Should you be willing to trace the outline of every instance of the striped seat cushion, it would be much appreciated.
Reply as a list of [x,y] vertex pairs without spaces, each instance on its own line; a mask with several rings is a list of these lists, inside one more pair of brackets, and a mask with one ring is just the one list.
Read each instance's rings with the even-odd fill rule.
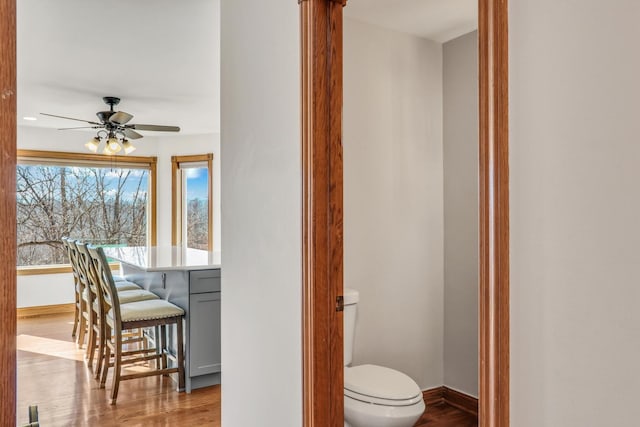
[[[185,315],[184,314],[184,310],[179,307],[164,300],[158,299],[149,300],[129,303],[120,305],[121,319],[122,322],[160,319]],[[113,316],[113,312],[111,309],[107,315],[107,322],[112,326],[114,325]]]

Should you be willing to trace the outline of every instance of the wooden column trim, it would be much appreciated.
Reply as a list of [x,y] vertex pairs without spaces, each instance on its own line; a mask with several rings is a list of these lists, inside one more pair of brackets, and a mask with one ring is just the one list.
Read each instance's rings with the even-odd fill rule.
[[15,425],[16,415],[16,211],[16,72],[16,0],[0,0],[0,326],[0,425]]
[[178,200],[180,196],[177,194],[178,188],[182,184],[178,183],[178,176],[179,164],[177,160],[176,156],[172,156],[171,169],[171,238],[171,242],[172,246],[176,246],[178,243],[178,235],[182,233],[178,229],[178,221],[177,219],[179,214],[178,210],[179,206]]
[[336,298],[342,294],[343,281],[342,148],[342,9],[345,2],[329,0],[305,0],[300,3],[301,16],[302,126],[302,203],[303,345],[303,426],[308,427],[343,427],[343,313],[336,311]]
[[150,165],[149,173],[150,179],[150,192],[151,196],[150,203],[150,210],[151,210],[149,218],[150,223],[149,230],[150,235],[149,240],[151,246],[157,246],[157,202],[158,198],[157,191],[157,158],[153,158],[155,159]]
[[214,173],[213,166],[213,155],[212,153],[208,155],[207,163],[208,173],[208,223],[209,227],[208,236],[208,247],[209,251],[214,251],[214,214],[213,191],[213,177]]
[[482,427],[509,427],[509,216],[508,108],[508,0],[479,0],[479,7],[480,147],[480,283],[479,301],[480,325],[480,359],[479,420]]

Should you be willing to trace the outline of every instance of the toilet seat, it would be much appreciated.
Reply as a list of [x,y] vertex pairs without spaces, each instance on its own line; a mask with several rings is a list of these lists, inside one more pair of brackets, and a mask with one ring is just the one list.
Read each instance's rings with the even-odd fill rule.
[[349,398],[366,403],[377,405],[395,407],[410,406],[423,402],[423,398],[422,393],[417,384],[408,376],[398,371],[385,367],[374,365],[362,365],[345,369],[344,374],[344,392],[345,398]]

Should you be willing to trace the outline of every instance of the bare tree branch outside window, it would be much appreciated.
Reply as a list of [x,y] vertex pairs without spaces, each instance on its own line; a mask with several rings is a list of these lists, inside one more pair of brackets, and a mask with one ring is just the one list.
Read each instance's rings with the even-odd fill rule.
[[197,249],[208,250],[209,242],[209,223],[210,225],[209,212],[208,188],[209,182],[208,178],[210,172],[206,166],[192,166],[188,164],[182,168],[182,172],[185,176],[183,192],[183,201],[186,205],[186,241],[187,247]]
[[17,210],[18,266],[63,264],[68,262],[60,240],[64,235],[103,245],[127,245],[134,246],[147,244],[147,220],[149,172],[143,169],[40,165],[17,165]]
[[187,201],[187,246],[190,248],[208,250],[208,236],[209,230],[208,207],[208,200],[198,198],[194,198]]

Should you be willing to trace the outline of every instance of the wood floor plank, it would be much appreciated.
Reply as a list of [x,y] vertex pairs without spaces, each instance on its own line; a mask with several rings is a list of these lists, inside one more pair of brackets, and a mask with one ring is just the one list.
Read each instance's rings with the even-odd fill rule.
[[[217,386],[196,390],[190,394],[176,392],[174,382],[167,378],[153,377],[122,382],[117,405],[110,405],[108,395],[110,380],[106,389],[99,389],[84,361],[84,351],[77,348],[71,337],[73,314],[59,314],[18,320],[18,341],[17,368],[18,372],[17,411],[18,425],[28,424],[28,405],[38,405],[41,424],[52,427],[81,426],[119,427],[150,426],[220,426],[221,400],[221,387]],[[478,427],[477,419],[471,415],[445,404],[428,405],[426,412],[417,423],[415,427]]]
[[168,378],[153,377],[122,382],[117,405],[110,405],[108,396],[110,379],[106,389],[99,389],[84,361],[84,351],[77,348],[71,337],[72,313],[18,320],[17,389],[17,421],[20,426],[28,422],[28,405],[38,405],[41,425],[51,426],[170,426],[183,425],[220,426],[220,412],[221,392],[220,385],[197,390],[190,394],[175,392],[175,383]]
[[444,403],[433,405],[428,405],[425,413],[415,425],[415,427],[478,427],[478,422],[477,417]]

